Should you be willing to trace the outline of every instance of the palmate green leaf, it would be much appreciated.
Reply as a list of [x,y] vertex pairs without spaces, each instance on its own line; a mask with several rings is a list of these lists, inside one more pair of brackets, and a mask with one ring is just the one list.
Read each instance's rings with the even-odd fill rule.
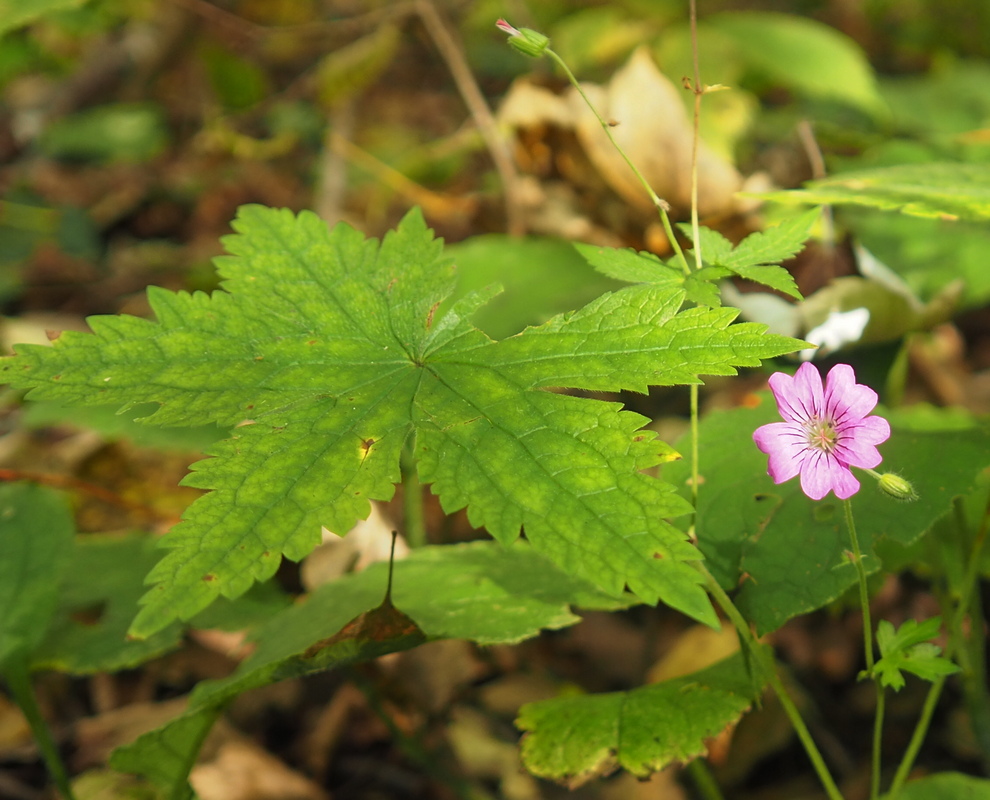
[[[703,262],[714,267],[723,268],[738,276],[773,288],[797,299],[802,299],[791,273],[776,264],[791,258],[803,249],[808,238],[811,228],[820,215],[820,211],[816,208],[784,221],[777,225],[751,234],[734,248],[729,240],[716,231],[706,228],[699,228],[699,240]],[[688,236],[692,235],[691,227],[685,224],[680,227]]]
[[627,248],[601,247],[575,242],[573,246],[589,264],[593,266],[599,273],[620,281],[638,283],[652,283],[674,287],[680,286],[684,278],[683,272],[663,262],[652,253],[640,252]]
[[[797,478],[776,486],[767,475],[767,460],[752,441],[752,432],[761,425],[779,420],[771,395],[765,394],[761,407],[713,413],[700,423],[700,471],[704,486],[699,494],[697,525],[700,546],[709,569],[726,590],[736,590],[736,606],[755,624],[760,635],[776,629],[788,619],[832,602],[857,582],[855,569],[846,555],[850,545],[841,502],[832,495],[814,502],[802,494]],[[918,540],[951,506],[952,499],[968,492],[980,471],[990,463],[990,432],[981,428],[916,431],[899,427],[895,421],[890,439],[878,447],[884,460],[878,470],[894,470],[912,483],[920,499],[902,504],[880,493],[868,475],[857,473],[863,487],[851,500],[867,572],[875,572],[882,566],[873,552],[875,545],[891,543],[902,548]],[[663,468],[663,478],[686,490],[690,472],[683,463],[671,463]]]
[[646,419],[607,403],[536,390],[560,387],[645,391],[650,384],[698,383],[700,374],[726,374],[802,346],[797,340],[765,334],[765,325],[732,324],[733,310],[680,309],[683,292],[650,285],[630,286],[513,337],[495,343],[466,321],[485,296],[468,296],[440,315],[435,312],[451,287],[451,267],[417,211],[409,214],[380,244],[341,224],[330,231],[317,216],[247,205],[233,225],[240,234],[224,240],[230,256],[218,259],[224,289],[209,296],[148,289],[157,322],[125,316],[91,318],[94,335],[66,332],[50,347],[23,345],[0,368],[11,385],[32,389],[31,396],[71,404],[160,404],[148,421],[165,425],[238,425],[232,436],[209,451],[215,457],[197,464],[185,484],[209,491],[162,540],[168,552],[148,577],[154,584],[130,633],[147,637],[177,618],[188,619],[221,594],[232,598],[275,573],[281,558],[300,559],[318,544],[320,525],[344,532],[369,512],[369,499],[389,500],[400,477],[399,454],[413,440],[421,479],[430,484],[448,513],[467,506],[470,521],[508,544],[525,528],[527,538],[561,567],[617,596],[627,584],[644,602],[662,601],[706,623],[716,624],[712,607],[689,563],[699,554],[666,519],[690,509],[668,486],[640,472],[671,456],[669,449],[641,427]]
[[73,520],[64,499],[51,490],[25,483],[0,484],[0,673],[7,660],[16,656],[22,663],[27,660],[44,636],[55,612],[61,578],[68,565],[74,530]]
[[804,189],[760,194],[763,199],[784,203],[841,205],[850,204],[898,211],[912,216],[981,221],[990,220],[990,163],[928,163],[908,164],[843,173],[807,183]]
[[302,602],[276,615],[254,634],[255,650],[230,677],[198,685],[184,715],[116,752],[110,763],[116,768],[145,775],[173,798],[187,797],[186,777],[203,738],[182,738],[187,728],[204,734],[222,706],[241,692],[278,681],[322,671],[415,646],[426,639],[463,638],[485,644],[514,643],[536,635],[540,630],[566,627],[580,620],[571,610],[572,605],[591,610],[614,610],[636,602],[629,595],[617,600],[560,571],[522,541],[506,549],[490,541],[458,545],[421,547],[394,565],[392,603],[417,626],[415,631],[382,631],[378,638],[341,636],[351,622],[380,604],[387,584],[387,565],[381,563],[318,588]]
[[883,686],[899,691],[906,683],[901,671],[907,671],[925,680],[931,681],[958,672],[959,668],[949,660],[940,657],[941,648],[927,641],[938,635],[941,619],[937,616],[920,623],[912,619],[907,620],[895,631],[894,626],[887,620],[880,620],[877,630],[877,641],[882,657],[875,663],[874,672]]
[[526,732],[521,747],[522,759],[527,769],[538,776],[563,782],[573,788],[595,777],[606,775],[618,768],[626,769],[637,777],[644,778],[674,762],[686,762],[706,752],[706,741],[740,717],[754,701],[753,690],[742,656],[737,655],[696,673],[629,691],[595,695],[564,696],[525,705],[521,711],[516,725]]

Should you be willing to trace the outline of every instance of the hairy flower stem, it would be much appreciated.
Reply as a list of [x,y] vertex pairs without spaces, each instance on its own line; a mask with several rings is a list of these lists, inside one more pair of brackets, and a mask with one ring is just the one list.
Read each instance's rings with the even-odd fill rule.
[[834,780],[798,709],[787,691],[777,672],[773,657],[768,649],[759,643],[750,628],[748,623],[718,582],[701,562],[691,562],[702,575],[707,589],[728,617],[737,630],[741,643],[751,654],[754,661],[762,671],[764,677],[778,698],[807,754],[818,777],[830,800],[844,800]]
[[685,275],[690,275],[691,269],[686,257],[676,238],[667,213],[670,205],[657,195],[648,182],[623,149],[618,144],[613,137],[610,126],[591,102],[581,87],[579,82],[561,57],[548,47],[544,52],[562,69],[570,82],[574,87],[600,124],[609,141],[621,156],[646,191],[651,200],[658,211],[664,230],[673,249],[678,257]]
[[[845,499],[844,504],[845,514],[852,550],[852,560],[856,568],[858,578],[860,602],[863,620],[864,651],[867,674],[872,677],[875,662],[873,648],[873,637],[867,578],[857,534],[850,499]],[[884,708],[884,689],[874,677],[877,691],[877,705],[875,715],[873,741],[872,745],[871,800],[877,800],[880,794],[882,723]]]
[[867,672],[872,673],[874,666],[873,640],[871,615],[870,611],[867,578],[854,521],[851,505],[851,501],[847,499],[844,503],[846,520],[849,531],[852,550],[852,559],[857,571],[859,586],[859,593],[863,619],[864,650]]
[[48,771],[59,792],[65,800],[74,800],[73,794],[67,772],[49,729],[41,713],[31,684],[29,670],[25,659],[19,654],[5,661],[2,677],[29,724]]
[[[955,650],[962,648],[962,624],[971,604],[982,561],[982,555],[990,526],[990,496],[979,529],[973,541],[966,563],[966,570],[961,586],[961,595],[947,627],[951,635],[944,653],[945,658],[952,658]],[[887,800],[896,800],[909,775],[922,744],[927,734],[930,723],[946,680],[944,676],[933,681],[911,739],[899,765],[887,796]]]

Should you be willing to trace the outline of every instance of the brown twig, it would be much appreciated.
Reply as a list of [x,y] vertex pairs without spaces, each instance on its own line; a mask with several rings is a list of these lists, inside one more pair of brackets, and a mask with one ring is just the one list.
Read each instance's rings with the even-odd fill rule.
[[504,188],[507,229],[510,234],[519,235],[525,232],[525,223],[518,197],[518,175],[507,146],[497,127],[494,117],[472,73],[462,49],[444,22],[432,0],[417,0],[415,6],[417,12],[445,62],[491,156]]
[[106,488],[75,477],[27,470],[0,468],[0,482],[28,481],[37,484],[49,486],[56,489],[80,492],[107,504],[129,511],[139,513],[151,520],[175,523],[178,519],[170,515],[165,515],[149,506],[129,500]]

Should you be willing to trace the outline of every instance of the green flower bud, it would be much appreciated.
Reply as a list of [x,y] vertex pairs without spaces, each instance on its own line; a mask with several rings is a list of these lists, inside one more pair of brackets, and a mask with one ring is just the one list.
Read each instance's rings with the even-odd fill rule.
[[885,473],[879,476],[878,483],[880,489],[886,494],[900,501],[912,501],[917,499],[917,495],[914,490],[912,485],[909,481],[894,473]]
[[496,23],[497,27],[509,36],[509,44],[523,54],[532,57],[541,57],[549,46],[550,41],[548,37],[534,30],[527,28],[517,29],[504,20],[500,18]]

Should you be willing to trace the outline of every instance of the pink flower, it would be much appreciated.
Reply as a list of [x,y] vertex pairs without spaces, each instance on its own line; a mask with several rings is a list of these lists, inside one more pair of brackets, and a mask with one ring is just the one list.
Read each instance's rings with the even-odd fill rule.
[[803,363],[793,377],[777,372],[768,379],[783,421],[762,426],[753,433],[754,440],[760,450],[769,456],[768,473],[777,485],[800,474],[802,491],[811,499],[820,500],[832,490],[839,499],[847,499],[859,490],[860,484],[849,467],[874,468],[883,460],[876,447],[890,437],[890,426],[886,420],[877,416],[866,416],[875,406],[879,397],[871,388],[856,383],[853,368],[840,363],[830,370],[824,390],[819,372],[811,363]]

